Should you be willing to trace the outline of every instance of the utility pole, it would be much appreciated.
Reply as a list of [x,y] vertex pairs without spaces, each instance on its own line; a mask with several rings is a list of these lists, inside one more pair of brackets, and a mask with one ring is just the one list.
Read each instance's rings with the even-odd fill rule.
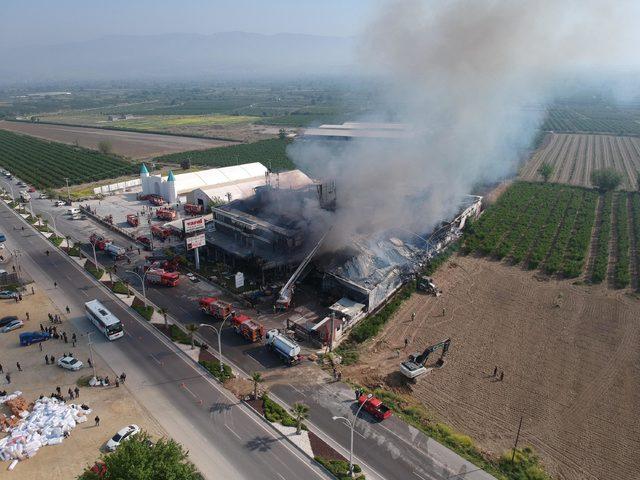
[[514,462],[515,454],[520,434],[523,418],[521,415],[520,419],[516,437],[514,445],[511,460],[512,465]]
[[92,348],[91,335],[96,332],[87,332],[89,350],[90,354],[90,358],[92,366],[93,372],[93,377],[97,379],[96,374],[95,363],[93,357],[93,352]]
[[65,178],[67,190],[68,196],[68,200],[69,204],[71,203],[70,196],[69,182],[69,178]]

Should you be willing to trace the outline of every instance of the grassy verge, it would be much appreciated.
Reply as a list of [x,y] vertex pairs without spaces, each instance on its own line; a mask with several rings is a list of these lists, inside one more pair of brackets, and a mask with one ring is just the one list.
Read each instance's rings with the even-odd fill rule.
[[71,248],[69,248],[67,252],[69,256],[78,257],[80,257],[80,251],[79,247],[75,246]]
[[63,237],[55,236],[57,235],[53,235],[47,239],[56,246],[60,246],[60,245],[64,239]]
[[151,306],[137,305],[133,305],[132,308],[148,321],[150,320],[153,315],[154,311],[153,307]]
[[361,473],[360,465],[354,464],[354,477],[350,477],[349,472],[349,462],[342,460],[331,460],[317,456],[313,458],[339,480],[350,480],[353,478],[357,478],[361,480],[365,480],[365,475]]
[[104,270],[102,269],[96,268],[96,266],[92,263],[88,261],[85,264],[85,270],[92,274],[96,279],[100,280],[104,274]]
[[[285,408],[281,406],[269,398],[267,394],[263,394],[263,403],[264,415],[267,420],[273,423],[279,423],[284,426],[292,427],[296,427],[296,420],[287,412]],[[303,430],[308,430],[307,426],[303,424],[302,427]]]
[[216,378],[220,381],[223,382],[228,379],[235,378],[229,366],[223,363],[223,372],[220,371],[220,364],[218,360],[214,360],[208,361],[203,360],[199,362],[199,363]]
[[470,462],[499,479],[510,480],[551,480],[550,476],[545,473],[538,457],[530,447],[517,450],[513,463],[511,463],[511,451],[507,452],[497,460],[482,452],[474,443],[471,437],[453,431],[449,426],[435,421],[432,415],[426,410],[424,406],[411,397],[398,394],[380,389],[376,389],[372,392],[395,412],[397,416],[407,423],[419,429],[430,437],[449,448]]
[[124,282],[120,281],[118,281],[113,284],[112,289],[114,293],[126,295],[129,294],[129,290],[127,286]]

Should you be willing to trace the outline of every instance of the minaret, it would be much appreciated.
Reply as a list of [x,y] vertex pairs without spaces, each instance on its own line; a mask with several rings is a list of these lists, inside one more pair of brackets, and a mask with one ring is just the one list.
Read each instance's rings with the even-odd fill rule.
[[169,204],[176,203],[177,199],[177,190],[174,173],[170,170],[166,182],[166,188],[167,194],[165,199]]
[[148,182],[149,172],[144,163],[143,163],[140,170],[140,176],[142,189],[142,193],[146,195],[150,193],[148,190],[149,190]]

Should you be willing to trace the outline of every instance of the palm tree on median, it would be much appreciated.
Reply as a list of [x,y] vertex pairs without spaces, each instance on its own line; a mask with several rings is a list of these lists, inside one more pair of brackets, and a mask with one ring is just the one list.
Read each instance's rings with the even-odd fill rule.
[[199,327],[200,326],[196,323],[192,323],[187,325],[186,326],[187,331],[188,329],[192,350],[194,347],[194,336],[197,331],[198,331]]
[[291,412],[294,418],[296,425],[296,434],[300,435],[302,427],[302,422],[308,417],[309,413],[309,407],[301,402],[295,402],[292,407]]
[[254,372],[252,375],[251,379],[253,383],[253,388],[254,390],[253,395],[254,399],[257,399],[258,387],[260,383],[264,382],[264,380],[260,372]]
[[162,308],[157,309],[162,316],[163,314],[165,331],[168,333],[168,321],[167,317],[168,311],[164,308],[160,307]]

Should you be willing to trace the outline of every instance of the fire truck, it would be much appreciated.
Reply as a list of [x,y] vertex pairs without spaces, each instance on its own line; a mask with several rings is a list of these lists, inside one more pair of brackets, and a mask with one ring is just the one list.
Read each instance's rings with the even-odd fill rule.
[[205,314],[210,315],[217,319],[222,320],[227,319],[233,315],[232,306],[231,304],[222,301],[214,297],[204,297],[199,300],[199,304],[200,308]]
[[253,343],[260,341],[264,336],[265,331],[263,325],[253,320],[249,316],[242,314],[232,316],[232,322],[237,333]]
[[175,272],[168,272],[162,269],[149,269],[146,274],[146,278],[149,283],[153,284],[166,286],[170,287],[174,287],[178,285],[179,277],[179,273]]
[[167,221],[174,220],[176,217],[176,211],[172,209],[168,208],[161,208],[157,210],[156,214],[157,218],[164,220],[169,220]]
[[95,245],[96,249],[100,250],[104,250],[107,244],[113,243],[112,242],[112,241],[101,235],[94,233],[89,237],[89,242],[93,245]]
[[159,206],[161,206],[165,204],[164,200],[161,196],[157,195],[149,195],[148,198],[149,202],[154,205]]
[[126,218],[127,218],[127,222],[130,226],[135,227],[137,227],[139,224],[139,220],[137,215],[133,214],[128,214]]
[[197,215],[201,213],[203,209],[201,205],[191,204],[185,204],[184,207],[185,212],[189,215]]
[[171,231],[170,229],[161,227],[157,225],[153,225],[152,227],[151,225],[151,232],[154,237],[165,239],[169,237],[171,235]]

